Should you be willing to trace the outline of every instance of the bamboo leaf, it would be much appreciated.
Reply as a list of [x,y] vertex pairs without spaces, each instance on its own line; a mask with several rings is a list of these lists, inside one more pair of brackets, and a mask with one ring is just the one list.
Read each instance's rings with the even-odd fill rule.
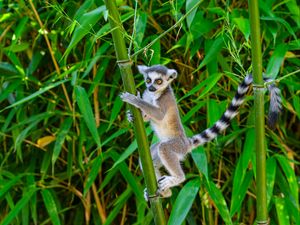
[[52,158],[52,168],[54,171],[54,165],[57,159],[58,158],[62,148],[62,146],[68,133],[73,121],[72,117],[69,117],[65,119],[61,126],[57,135],[56,140],[53,151]]
[[147,23],[147,19],[148,17],[146,13],[140,12],[137,18],[136,25],[136,36],[134,42],[136,45],[136,51],[141,46],[143,39],[146,28]]
[[92,109],[88,96],[84,88],[80,87],[81,86],[76,86],[75,89],[77,103],[79,108],[81,112],[85,122],[90,132],[98,147],[102,146],[101,145],[100,138],[98,134],[97,128]]
[[42,189],[41,192],[43,199],[45,205],[48,213],[53,224],[55,225],[59,225],[61,224],[60,221],[58,214],[58,212],[56,204],[51,192],[47,189]]
[[16,67],[6,62],[0,62],[0,76],[7,76],[16,75],[20,75],[20,73],[16,68]]
[[43,56],[40,52],[35,52],[32,57],[29,65],[27,69],[26,74],[29,76],[33,74],[36,70],[40,64],[41,60],[42,62]]
[[284,199],[277,197],[273,200],[275,200],[275,204],[277,213],[278,225],[290,225],[289,214],[286,207]]
[[212,181],[209,181],[206,183],[206,187],[210,196],[219,212],[221,216],[225,223],[226,224],[233,224],[231,219],[230,214],[228,209],[227,204],[221,192]]
[[[194,40],[194,41],[208,33],[214,29],[216,25],[212,20],[205,18],[205,14],[204,11],[200,10],[199,10],[194,17],[194,18],[190,26],[191,41]],[[188,39],[190,39],[189,36]],[[187,48],[186,51],[188,50]]]
[[10,108],[17,106],[26,102],[33,99],[46,92],[66,82],[70,80],[63,80],[53,83],[49,84],[46,86],[42,88],[40,88],[40,90],[36,92],[10,105],[1,110],[0,111],[1,112]]
[[16,183],[25,175],[18,175],[16,176],[12,179],[11,179],[8,181],[5,180],[0,177],[1,178],[0,193],[0,199],[2,199],[7,192],[13,187],[17,184]]
[[247,130],[246,137],[242,154],[239,159],[234,173],[233,182],[232,192],[231,203],[231,215],[233,215],[234,214],[233,209],[234,205],[239,203],[239,196],[240,188],[245,181],[244,180],[247,173],[247,172],[252,155],[254,151],[254,147],[253,143],[255,142],[255,128],[251,128]]
[[[298,199],[299,195],[298,188],[297,179],[295,175],[295,173],[289,163],[287,159],[284,157],[280,155],[276,155],[276,158],[280,165],[288,182],[291,192],[291,193],[296,201]],[[299,209],[299,202],[297,205]]]
[[83,37],[88,34],[93,27],[101,17],[101,15],[106,9],[106,7],[105,6],[101,6],[93,10],[82,15],[78,20],[78,25],[74,32],[71,40],[64,54],[66,57],[70,52]]
[[83,195],[85,196],[89,190],[96,178],[100,171],[100,170],[102,163],[102,155],[98,155],[92,163],[91,169],[86,181],[86,183],[84,187]]
[[199,171],[205,176],[206,180],[210,179],[209,178],[208,171],[208,163],[205,151],[203,147],[200,147],[194,150],[193,150],[191,154],[194,161]]
[[233,215],[241,210],[241,207],[244,199],[246,195],[248,189],[252,181],[253,177],[253,171],[248,171],[245,176],[241,184],[241,185],[233,196],[232,198],[230,212],[230,216],[233,217]]
[[181,189],[181,190],[177,197],[172,210],[170,216],[168,223],[168,225],[181,225],[189,212],[192,205],[195,199],[200,187],[200,180],[198,179],[194,179],[190,181]]
[[[195,15],[197,11],[197,8],[195,9],[188,15],[186,19],[189,30],[194,19]],[[186,3],[186,12],[187,12],[192,9],[192,7],[200,0],[187,0]]]
[[15,30],[14,35],[12,39],[12,44],[14,45],[19,42],[22,34],[26,28],[26,24],[28,21],[29,17],[27,16],[24,17],[19,20],[21,21],[18,21],[18,24]]
[[22,209],[29,201],[30,200],[32,195],[36,192],[37,189],[35,188],[30,188],[29,190],[25,191],[24,192],[22,197],[17,203],[6,216],[1,222],[0,225],[8,225],[12,224],[11,222],[17,217],[19,213]]
[[288,0],[290,1],[285,1],[285,3],[289,10],[291,14],[291,16],[294,20],[296,23],[299,29],[300,27],[300,19],[299,21],[300,16],[299,3],[298,1],[298,5],[296,0],[295,0]]
[[124,205],[127,201],[131,195],[131,191],[130,188],[127,188],[118,198],[118,202],[114,204],[115,207],[111,210],[104,224],[104,225],[108,225],[113,224],[113,222],[115,218],[120,212]]
[[191,90],[176,102],[179,102],[188,97],[199,91],[202,87],[203,89],[201,92],[201,93],[197,99],[199,100],[200,99],[204,97],[215,85],[222,76],[222,74],[221,73],[217,73],[210,76],[202,82],[197,85]]
[[121,155],[116,161],[112,167],[111,169],[115,168],[119,164],[129,157],[136,149],[137,151],[137,142],[135,141],[131,143],[125,150]]
[[271,201],[274,187],[276,174],[276,161],[274,157],[271,157],[267,159],[267,169],[266,173],[267,177],[267,204],[269,207],[269,205]]
[[199,111],[206,103],[207,102],[203,101],[198,103],[191,109],[190,109],[188,113],[183,116],[182,121],[184,123],[188,121],[192,116],[194,116],[195,113],[199,112]]
[[0,88],[0,102],[1,102],[6,99],[17,89],[18,89],[21,84],[21,80],[16,80],[16,81],[9,83],[6,87]]
[[198,67],[193,73],[197,72],[198,71],[214,59],[215,59],[216,55],[220,52],[224,44],[223,38],[221,37],[217,37],[219,38],[215,39],[213,43],[207,52],[204,58]]
[[[160,64],[161,60],[161,43],[158,41],[156,42],[152,45],[152,50],[153,50],[155,54],[154,53],[152,57],[151,58],[150,65],[155,65]],[[155,40],[158,36],[157,35],[153,35],[151,38],[151,41]]]
[[116,102],[113,105],[113,107],[111,111],[111,114],[108,128],[106,129],[109,130],[111,126],[119,114],[121,109],[123,105],[123,103],[120,98],[121,97],[117,96],[114,102]]
[[233,21],[237,26],[238,28],[243,34],[246,40],[248,40],[250,35],[250,26],[249,19],[245,18],[234,18]]
[[[141,191],[141,189],[136,180],[132,174],[129,170],[128,166],[124,163],[126,162],[121,162],[123,163],[119,163],[118,168],[119,166],[119,171],[120,171],[123,177],[130,186],[132,189],[134,193],[139,200],[140,201],[144,201],[143,195]],[[115,152],[111,152],[110,156],[112,157],[114,161],[116,161],[118,160],[120,156]]]
[[268,16],[264,17],[264,16],[260,18],[261,20],[270,21],[275,21],[280,23],[285,26],[285,27],[289,33],[291,35],[292,35],[295,40],[299,39],[297,37],[297,36],[293,30],[293,29],[288,22],[283,19],[278,17]]
[[30,43],[22,43],[20,44],[16,44],[3,48],[4,51],[14,52],[15,53],[24,51],[28,49],[30,45],[28,44]]
[[282,65],[287,49],[287,46],[284,44],[280,44],[280,45],[276,47],[271,57],[266,70],[266,76],[271,78],[274,79],[275,79],[278,74],[279,70]]
[[295,199],[290,189],[289,185],[285,176],[279,168],[277,168],[276,175],[276,183],[285,197],[285,204],[287,208],[287,210],[291,216],[296,221],[300,221],[299,207],[299,203],[297,199]]
[[30,130],[31,130],[41,121],[39,120],[36,121],[31,124],[20,133],[17,137],[15,143],[15,150],[17,150],[17,153],[20,159],[21,161],[22,159],[22,154],[23,153],[19,152],[19,149],[21,145],[24,140],[29,134]]

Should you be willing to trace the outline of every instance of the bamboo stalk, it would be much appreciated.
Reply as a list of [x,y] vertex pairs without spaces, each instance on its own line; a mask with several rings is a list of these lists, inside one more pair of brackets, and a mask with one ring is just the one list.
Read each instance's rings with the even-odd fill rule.
[[262,71],[261,42],[260,28],[259,13],[258,0],[249,0],[250,23],[251,33],[251,46],[252,56],[253,76],[254,96],[255,118],[256,142],[256,175],[257,173],[256,182],[256,202],[257,224],[268,224],[268,219],[266,191],[266,162],[265,137],[265,131],[264,127],[265,123],[264,118],[264,93]]
[[[131,68],[131,64],[130,59],[127,53],[127,50],[125,45],[124,36],[122,33],[122,25],[120,20],[120,16],[116,7],[115,0],[104,0],[109,14],[108,18],[112,29],[112,35],[117,58],[125,90],[131,93],[136,94],[135,86]],[[134,130],[138,145],[139,154],[141,159],[146,186],[149,193],[149,195],[155,195],[157,188],[157,184],[148,142],[146,134],[142,117],[139,110],[132,106],[129,106],[132,113],[134,117]],[[163,209],[159,198],[151,198],[150,200],[151,208],[153,213],[155,224],[163,225],[167,223],[166,222]]]

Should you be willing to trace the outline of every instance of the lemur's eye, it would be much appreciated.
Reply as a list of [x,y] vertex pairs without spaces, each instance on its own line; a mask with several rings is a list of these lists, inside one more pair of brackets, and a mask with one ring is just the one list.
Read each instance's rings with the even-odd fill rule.
[[147,78],[146,81],[146,83],[149,83],[147,84],[151,83],[151,79],[149,78]]
[[163,80],[162,82],[162,79],[157,79],[156,78],[155,83],[159,85],[162,84]]

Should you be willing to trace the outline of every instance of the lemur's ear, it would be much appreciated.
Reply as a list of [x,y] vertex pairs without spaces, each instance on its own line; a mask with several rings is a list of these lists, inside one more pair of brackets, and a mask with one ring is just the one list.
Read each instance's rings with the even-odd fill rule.
[[139,72],[145,76],[146,74],[146,70],[149,68],[147,66],[143,65],[138,65],[137,67]]
[[168,69],[167,75],[168,79],[167,80],[173,79],[172,80],[176,78],[177,78],[177,71],[174,69]]

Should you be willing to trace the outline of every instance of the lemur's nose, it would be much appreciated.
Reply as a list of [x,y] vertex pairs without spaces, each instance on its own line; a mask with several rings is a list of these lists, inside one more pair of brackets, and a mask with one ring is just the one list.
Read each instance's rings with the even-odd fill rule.
[[148,90],[152,92],[155,92],[157,90],[154,86],[150,85],[152,86],[149,86]]

